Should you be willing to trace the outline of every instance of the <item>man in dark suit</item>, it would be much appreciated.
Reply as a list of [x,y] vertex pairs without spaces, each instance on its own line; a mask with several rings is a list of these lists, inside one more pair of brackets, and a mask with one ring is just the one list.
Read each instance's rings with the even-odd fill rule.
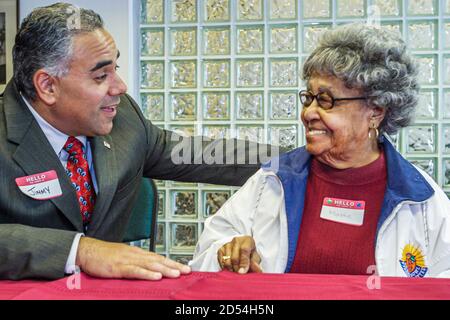
[[[0,278],[14,279],[31,278],[59,278],[74,271],[74,266],[78,266],[84,272],[97,277],[134,278],[156,280],[162,277],[176,277],[191,271],[188,267],[153,253],[121,244],[142,176],[160,179],[233,185],[240,185],[258,169],[260,165],[213,165],[197,164],[192,153],[190,163],[176,164],[172,161],[179,141],[171,132],[160,130],[144,118],[138,106],[126,93],[127,88],[116,72],[119,54],[112,36],[104,29],[102,19],[91,10],[76,9],[79,15],[74,27],[72,6],[60,3],[33,11],[23,22],[17,36],[14,51],[14,77],[5,90],[0,108]],[[248,147],[246,152],[257,154]]]

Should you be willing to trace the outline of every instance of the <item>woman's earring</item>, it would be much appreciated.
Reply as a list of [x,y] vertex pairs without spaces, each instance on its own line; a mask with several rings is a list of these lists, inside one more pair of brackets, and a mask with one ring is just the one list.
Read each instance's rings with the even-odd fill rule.
[[375,132],[376,137],[374,138],[378,139],[379,137],[379,131],[374,123],[372,123],[370,129],[369,127],[369,132],[368,136],[370,140],[372,137],[371,133],[372,129],[376,131]]

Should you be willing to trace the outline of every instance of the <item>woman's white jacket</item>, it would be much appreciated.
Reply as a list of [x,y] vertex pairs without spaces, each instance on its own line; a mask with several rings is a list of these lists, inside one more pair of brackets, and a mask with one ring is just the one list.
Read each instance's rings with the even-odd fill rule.
[[[217,259],[217,250],[224,244],[239,236],[248,235],[254,238],[264,272],[273,273],[281,273],[290,271],[295,254],[303,210],[307,179],[309,172],[311,156],[304,148],[298,148],[264,165],[243,187],[228,200],[216,214],[206,220],[204,230],[197,245],[193,259],[190,264],[194,271],[220,271]],[[437,184],[425,173],[411,164],[400,155],[386,138],[382,140],[387,166],[387,185],[376,234],[375,249],[376,271],[382,276],[419,277],[450,277],[450,201]],[[368,274],[374,274],[375,266],[368,266]]]

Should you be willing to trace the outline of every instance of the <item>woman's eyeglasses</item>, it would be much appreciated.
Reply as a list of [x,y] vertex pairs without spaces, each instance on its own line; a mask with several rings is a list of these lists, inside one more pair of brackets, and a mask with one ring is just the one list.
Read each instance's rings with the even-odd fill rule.
[[332,109],[334,106],[336,101],[351,100],[365,100],[371,97],[359,97],[339,98],[335,98],[330,94],[326,92],[321,92],[315,95],[309,91],[305,90],[299,91],[300,100],[304,108],[309,107],[313,102],[316,98],[317,103],[322,109],[327,110]]

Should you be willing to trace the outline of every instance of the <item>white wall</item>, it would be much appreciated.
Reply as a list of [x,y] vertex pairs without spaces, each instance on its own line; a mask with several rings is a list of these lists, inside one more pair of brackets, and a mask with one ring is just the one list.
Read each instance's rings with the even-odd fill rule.
[[[117,71],[128,86],[128,92],[136,99],[138,95],[137,93],[138,87],[137,85],[139,69],[138,58],[138,24],[138,1],[132,0],[69,0],[69,2],[80,7],[91,9],[101,15],[105,22],[105,27],[113,36],[120,51],[121,55],[118,63],[121,68]],[[19,14],[21,22],[35,7],[46,6],[59,1],[56,0],[20,0],[20,12]]]

